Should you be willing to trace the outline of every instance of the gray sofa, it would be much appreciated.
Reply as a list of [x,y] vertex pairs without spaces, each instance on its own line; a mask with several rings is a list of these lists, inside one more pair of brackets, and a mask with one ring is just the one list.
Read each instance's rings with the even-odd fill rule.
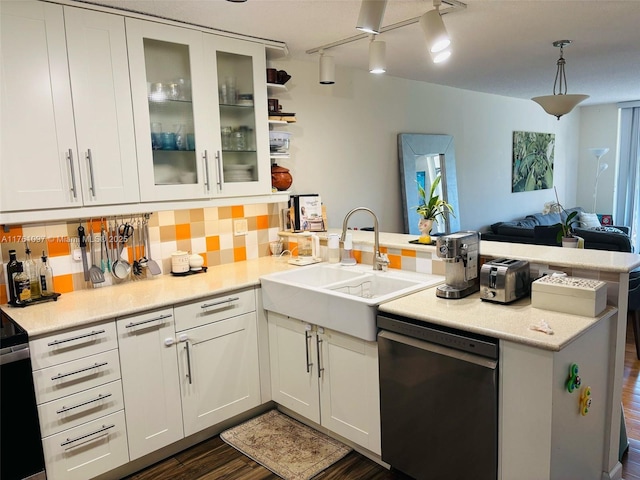
[[[482,240],[557,246],[561,245],[557,242],[557,234],[560,228],[557,224],[566,218],[566,212],[559,213],[539,213],[528,215],[522,218],[504,222],[498,222],[491,225],[486,232],[481,232]],[[628,235],[629,229],[623,226],[586,228],[582,226],[573,229],[576,235],[584,238],[585,248],[591,249],[628,252],[632,251],[630,239]],[[585,213],[581,206],[565,210],[568,214],[574,211]]]

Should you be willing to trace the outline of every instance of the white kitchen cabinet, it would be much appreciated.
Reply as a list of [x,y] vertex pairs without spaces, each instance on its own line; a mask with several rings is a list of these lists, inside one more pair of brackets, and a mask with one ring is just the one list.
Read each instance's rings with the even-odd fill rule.
[[[256,297],[253,289],[216,297],[175,307],[177,337],[179,341],[178,362],[185,435],[191,435],[261,404],[258,356],[257,323],[254,301],[248,304],[247,299]],[[183,329],[180,325],[191,326],[195,319],[201,326]]]
[[[264,46],[256,43],[226,38],[185,28],[128,18],[126,23],[131,71],[131,83],[137,139],[138,165],[142,201],[197,199],[227,196],[265,194],[270,192],[268,149],[268,131],[266,110],[259,107],[266,105],[265,60]],[[223,144],[221,126],[243,132],[244,143],[231,147],[227,141]],[[233,95],[225,93],[233,84]],[[225,96],[218,98],[224,84]]]
[[81,480],[94,477],[127,463],[129,456],[123,405],[123,398],[115,323],[111,322],[59,332],[30,341],[33,376],[48,480]]
[[118,319],[116,323],[120,355],[129,448],[131,461],[179,440],[184,437],[180,390],[178,379],[177,350],[175,339],[175,325],[172,307]]
[[272,396],[274,401],[284,406],[375,453],[380,454],[380,426],[377,342],[370,342],[268,311],[269,341],[271,362]]
[[138,201],[134,136],[124,22],[120,16],[37,1],[3,1],[0,7],[2,56],[1,75],[2,134],[0,164],[3,173],[0,197],[0,210],[4,212],[114,204]]

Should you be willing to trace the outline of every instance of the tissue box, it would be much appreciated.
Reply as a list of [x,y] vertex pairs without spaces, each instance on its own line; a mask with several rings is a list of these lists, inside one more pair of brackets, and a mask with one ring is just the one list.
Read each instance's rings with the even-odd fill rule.
[[607,286],[605,282],[597,280],[565,276],[545,276],[533,282],[531,292],[532,297],[531,306],[538,308],[583,316],[596,317],[606,308],[607,296]]

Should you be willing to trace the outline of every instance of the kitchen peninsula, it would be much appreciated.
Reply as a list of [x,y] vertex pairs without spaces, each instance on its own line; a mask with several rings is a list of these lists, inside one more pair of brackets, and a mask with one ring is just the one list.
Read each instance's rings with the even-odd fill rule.
[[[618,448],[622,371],[628,272],[640,265],[640,256],[631,254],[481,242],[482,258],[508,257],[529,260],[532,270],[563,270],[572,275],[605,280],[608,286],[608,308],[595,319],[533,309],[527,298],[508,306],[488,304],[475,297],[450,301],[435,298],[432,290],[426,290],[381,305],[380,311],[408,316],[500,338],[500,380],[503,388],[498,402],[502,411],[500,425],[500,479],[525,478],[559,478],[573,465],[584,465],[589,478],[620,478]],[[253,376],[259,385],[255,406],[189,436],[185,417],[185,438],[158,449],[148,449],[135,458],[128,456],[120,463],[99,473],[99,478],[115,478],[166,456],[174,448],[183,448],[196,438],[217,433],[228,425],[271,405],[267,320],[261,304],[260,277],[276,271],[299,268],[288,264],[280,258],[263,257],[258,259],[210,268],[205,274],[177,277],[172,275],[110,287],[64,294],[57,301],[18,309],[2,305],[2,309],[28,331],[32,344],[42,339],[123,319],[130,325],[134,316],[140,321],[146,321],[145,315],[166,310],[176,315],[176,326],[181,322],[182,308],[215,297],[231,304],[231,297],[255,296],[255,317],[257,333],[253,332],[260,372]],[[408,243],[414,237],[397,234],[380,234],[380,243],[390,256],[392,264],[426,273],[443,274],[443,267],[432,246],[415,246]],[[578,362],[585,382],[593,388],[594,403],[591,414],[583,417],[578,414],[578,395],[563,392],[569,364]],[[372,249],[373,232],[354,231],[354,249],[360,249],[364,264]],[[538,317],[546,319],[556,333],[549,336],[528,328]],[[600,448],[600,455],[577,447]],[[568,410],[576,413],[570,418],[561,418]],[[127,415],[127,433],[132,436],[132,432]],[[598,437],[598,442],[588,442],[589,436]],[[120,363],[125,360],[120,343]],[[128,408],[126,388],[124,410]]]

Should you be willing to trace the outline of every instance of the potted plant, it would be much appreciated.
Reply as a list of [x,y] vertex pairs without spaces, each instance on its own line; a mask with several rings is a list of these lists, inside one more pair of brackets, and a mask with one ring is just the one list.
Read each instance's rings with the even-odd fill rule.
[[556,202],[555,206],[557,210],[560,210],[560,213],[564,212],[566,218],[553,226],[560,227],[556,239],[557,243],[562,243],[563,247],[577,248],[578,244],[579,238],[574,235],[574,225],[579,222],[578,217],[578,211],[574,211],[569,214],[560,203],[558,199],[557,192],[554,187],[556,198]]
[[422,186],[418,184],[418,191],[421,202],[416,208],[416,212],[421,216],[419,223],[419,228],[421,232],[420,241],[424,243],[431,243],[430,234],[434,221],[438,222],[438,217],[444,218],[445,214],[450,214],[454,215],[453,207],[438,195],[435,192],[441,180],[441,176],[439,174],[431,184],[428,196],[426,191]]

